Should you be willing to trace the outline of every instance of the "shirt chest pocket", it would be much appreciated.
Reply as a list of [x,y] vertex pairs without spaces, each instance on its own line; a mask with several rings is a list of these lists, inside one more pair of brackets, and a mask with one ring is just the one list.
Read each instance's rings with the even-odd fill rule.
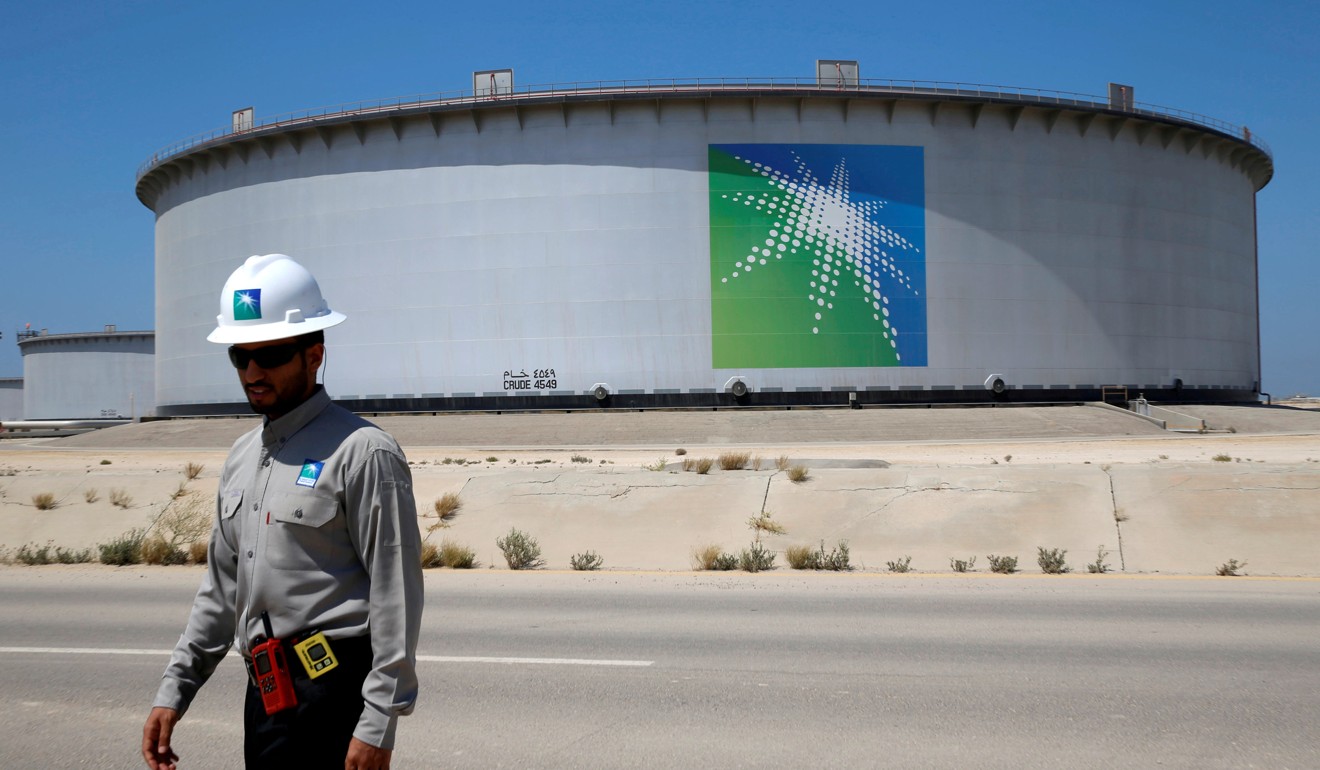
[[308,490],[304,492],[278,494],[271,498],[270,523],[267,529],[266,559],[273,568],[285,570],[331,571],[352,552],[337,500]]
[[230,490],[222,495],[219,507],[219,518],[223,520],[231,519],[242,508],[243,494],[242,488]]

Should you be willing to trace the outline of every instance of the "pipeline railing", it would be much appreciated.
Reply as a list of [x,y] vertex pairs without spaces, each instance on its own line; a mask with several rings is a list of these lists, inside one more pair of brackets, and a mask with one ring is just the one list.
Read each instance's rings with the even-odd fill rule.
[[1143,396],[1130,402],[1130,411],[1158,422],[1165,430],[1177,432],[1194,432],[1203,433],[1207,431],[1208,427],[1205,420],[1151,404]]
[[254,120],[250,127],[237,131],[230,127],[213,129],[170,144],[156,151],[137,168],[138,180],[156,166],[195,147],[233,135],[249,134],[255,131],[314,122],[327,118],[359,116],[423,107],[475,105],[514,100],[549,99],[572,96],[694,92],[809,91],[828,93],[888,94],[997,99],[1026,104],[1040,104],[1093,109],[1117,109],[1137,115],[1171,119],[1214,130],[1238,138],[1272,157],[1268,144],[1244,127],[1199,113],[1142,102],[1125,109],[1112,107],[1106,97],[1073,92],[1021,87],[941,81],[881,79],[860,79],[856,85],[821,84],[814,78],[782,77],[752,77],[744,78],[687,78],[589,81],[518,86],[499,93],[478,93],[467,89],[353,102],[282,113]]

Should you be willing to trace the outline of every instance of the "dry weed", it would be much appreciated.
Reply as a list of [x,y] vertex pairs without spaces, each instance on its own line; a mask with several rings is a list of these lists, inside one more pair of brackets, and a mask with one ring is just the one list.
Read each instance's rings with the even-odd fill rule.
[[470,569],[478,566],[475,557],[475,551],[458,543],[445,539],[440,545],[440,564],[445,567],[456,569]]
[[751,457],[749,452],[726,452],[719,455],[718,462],[721,470],[740,470],[745,469]]
[[712,570],[722,553],[722,549],[717,545],[708,545],[696,548],[692,551],[693,566],[695,570],[704,571]]

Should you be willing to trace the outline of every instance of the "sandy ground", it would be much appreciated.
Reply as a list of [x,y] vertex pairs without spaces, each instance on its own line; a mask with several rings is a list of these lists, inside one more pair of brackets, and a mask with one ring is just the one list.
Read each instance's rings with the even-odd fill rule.
[[[432,543],[448,538],[473,548],[482,566],[505,568],[494,541],[514,526],[538,538],[550,568],[566,568],[571,555],[592,549],[604,557],[606,569],[687,570],[694,548],[713,544],[736,553],[754,538],[747,521],[767,510],[788,532],[763,538],[769,548],[849,541],[855,566],[883,572],[887,563],[909,555],[915,571],[948,572],[950,559],[977,557],[976,570],[985,571],[989,554],[1018,556],[1023,570],[1034,571],[1037,547],[1068,549],[1068,564],[1082,572],[1102,548],[1113,571],[1133,573],[1207,574],[1229,559],[1245,561],[1250,575],[1320,575],[1320,413],[1203,406],[1198,414],[1221,433],[1168,434],[1126,414],[1067,406],[1053,409],[911,410],[878,414],[845,410],[780,412],[386,417],[375,420],[399,436],[412,464],[418,511],[426,515],[443,492],[459,492],[463,505],[453,524],[430,535]],[[0,441],[0,546],[53,543],[72,548],[91,547],[136,527],[148,527],[167,505],[208,507],[229,442],[254,420],[226,420],[129,426],[57,441]],[[691,459],[740,450],[753,456],[748,468],[699,474],[681,470],[680,445]],[[778,457],[809,468],[808,480],[796,484],[775,466]],[[46,491],[56,496],[56,508],[38,511],[31,498]],[[188,462],[204,466],[196,481],[184,478]],[[116,489],[132,499],[125,508],[110,501]]]

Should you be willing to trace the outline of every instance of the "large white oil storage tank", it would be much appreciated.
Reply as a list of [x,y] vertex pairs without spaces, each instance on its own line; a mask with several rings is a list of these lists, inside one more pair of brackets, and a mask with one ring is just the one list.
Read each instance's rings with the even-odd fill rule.
[[229,273],[251,254],[292,254],[315,273],[330,304],[350,320],[330,331],[327,382],[333,396],[358,410],[945,401],[1098,399],[1109,386],[1180,400],[1251,400],[1260,388],[1254,195],[1274,173],[1270,153],[1249,131],[1199,115],[1138,103],[1125,85],[1097,98],[1035,90],[859,79],[855,62],[820,62],[814,79],[623,82],[521,89],[507,71],[479,73],[472,92],[255,120],[250,109],[235,112],[232,127],[161,150],[140,169],[136,194],[156,214],[157,406],[164,415],[235,411],[244,405],[223,351],[204,341],[220,310],[217,294]]
[[155,415],[154,333],[150,331],[119,331],[112,325],[99,332],[56,334],[33,332],[21,334],[18,342],[23,360],[23,420],[41,420],[136,419]]

